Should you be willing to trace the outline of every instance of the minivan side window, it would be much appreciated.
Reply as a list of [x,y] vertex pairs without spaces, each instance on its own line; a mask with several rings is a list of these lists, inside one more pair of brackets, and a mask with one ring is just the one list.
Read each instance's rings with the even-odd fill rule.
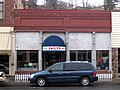
[[57,64],[53,66],[48,70],[50,71],[63,71],[63,64],[61,63],[62,64]]
[[65,63],[64,67],[64,71],[74,71],[78,70],[78,64],[76,63]]
[[91,64],[87,63],[79,63],[78,65],[78,69],[81,70],[93,70],[93,66]]

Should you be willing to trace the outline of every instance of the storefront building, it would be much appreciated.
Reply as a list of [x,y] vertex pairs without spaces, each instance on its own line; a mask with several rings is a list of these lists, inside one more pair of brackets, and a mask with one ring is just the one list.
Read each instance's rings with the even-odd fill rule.
[[120,29],[119,31],[120,27],[120,19],[119,21],[120,17],[120,12],[112,12],[112,33],[111,34],[112,38],[112,42],[111,40],[112,44],[112,58],[113,66],[112,64],[114,75],[112,75],[116,78],[120,77]]
[[13,13],[14,8],[13,5],[14,1],[10,0],[0,0],[0,71],[4,71],[5,73],[10,75],[14,75],[14,63],[13,54],[13,50],[14,44],[13,46],[14,40],[14,34],[13,21],[14,21],[13,17],[14,11]]
[[14,10],[17,14],[15,18],[15,41],[14,58],[15,70],[16,72],[21,71],[29,72],[31,71],[40,70],[44,69],[53,64],[57,62],[67,61],[71,60],[72,61],[88,61],[94,64],[98,71],[103,72],[101,71],[106,72],[110,71],[112,72],[111,49],[111,13],[108,11],[97,11],[85,10],[87,11],[81,10],[31,10]]

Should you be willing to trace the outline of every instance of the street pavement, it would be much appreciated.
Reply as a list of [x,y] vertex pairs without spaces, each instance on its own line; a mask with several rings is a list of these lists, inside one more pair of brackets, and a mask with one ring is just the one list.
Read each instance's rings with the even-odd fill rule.
[[[120,79],[115,79],[111,80],[105,80],[97,81],[89,85],[96,85],[94,86],[98,85],[96,86],[101,85],[120,85]],[[13,80],[7,80],[7,81],[3,86],[9,87],[16,86],[20,86],[18,87],[25,86],[23,87],[32,86],[29,82],[21,82],[23,81],[16,82]],[[2,85],[3,84],[0,85],[1,87]],[[72,84],[73,86],[75,85],[73,84]],[[68,84],[67,86],[69,86]]]
[[0,90],[120,90],[120,81],[113,80],[109,81],[111,80],[107,81],[99,81],[89,85],[90,86],[86,86],[84,87],[77,85],[79,84],[74,84],[70,85],[72,84],[68,85],[48,85],[45,87],[32,86],[27,82],[14,82],[10,81],[9,84],[7,81],[6,86],[2,86],[1,85]]

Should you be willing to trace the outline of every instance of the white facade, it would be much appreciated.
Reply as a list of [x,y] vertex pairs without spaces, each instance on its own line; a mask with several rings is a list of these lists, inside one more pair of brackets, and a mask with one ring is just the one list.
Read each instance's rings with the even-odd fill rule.
[[69,42],[68,46],[69,50],[92,50],[92,33],[69,33],[68,42]]
[[112,31],[111,36],[112,42],[111,40],[112,44],[112,48],[120,48],[120,12],[112,12]]
[[33,32],[29,33],[27,32],[21,33],[23,32],[19,33],[21,32],[17,33],[16,34],[15,38],[17,39],[15,39],[16,45],[15,44],[16,48],[15,46],[16,50],[39,50],[39,41],[40,43],[39,37],[39,33],[34,33],[36,32],[32,33]]
[[111,50],[111,34],[109,33],[96,33],[96,50]]
[[42,68],[42,61],[43,63],[42,56],[42,44],[46,38],[50,37],[48,36],[53,36],[55,35],[61,38],[64,42],[66,46],[66,60],[70,60],[70,52],[71,50],[78,51],[82,50],[86,51],[87,50],[91,51],[91,60],[95,67],[96,67],[96,53],[97,51],[95,50],[108,50],[109,52],[109,70],[112,70],[111,63],[111,34],[109,33],[94,33],[96,32],[92,33],[70,33],[72,32],[64,33],[51,33],[35,32],[16,32],[15,37],[15,63],[17,63],[17,50],[38,50],[38,54],[39,54],[38,56],[39,70],[43,69]]

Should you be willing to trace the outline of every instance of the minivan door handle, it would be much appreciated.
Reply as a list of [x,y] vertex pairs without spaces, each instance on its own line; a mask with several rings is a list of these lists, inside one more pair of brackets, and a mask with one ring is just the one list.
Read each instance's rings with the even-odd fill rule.
[[59,72],[59,74],[64,74],[61,72]]
[[67,72],[66,72],[63,74],[71,74]]

